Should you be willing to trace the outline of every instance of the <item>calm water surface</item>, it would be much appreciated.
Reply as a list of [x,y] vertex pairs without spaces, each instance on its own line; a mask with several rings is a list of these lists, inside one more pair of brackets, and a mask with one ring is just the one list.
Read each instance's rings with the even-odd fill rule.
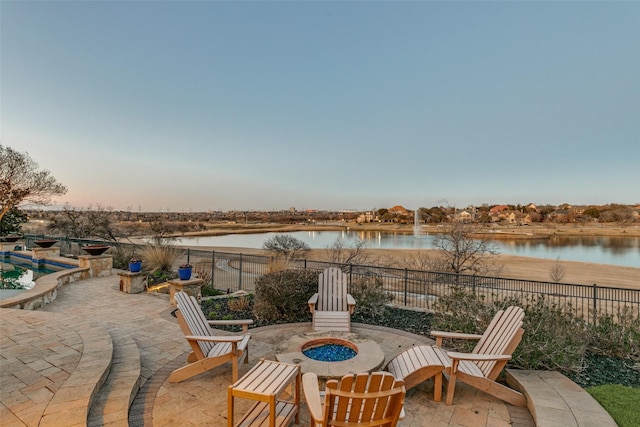
[[[640,237],[557,237],[551,239],[529,240],[495,240],[494,244],[500,253],[529,257],[608,264],[640,268]],[[433,237],[428,235],[419,237],[404,233],[361,231],[304,231],[285,233],[305,242],[313,249],[323,249],[332,245],[337,239],[341,239],[346,246],[351,245],[359,239],[366,240],[368,248],[391,249],[433,249]],[[258,234],[236,234],[220,236],[186,237],[180,239],[182,245],[251,248],[261,248],[264,242],[278,233],[260,233]]]

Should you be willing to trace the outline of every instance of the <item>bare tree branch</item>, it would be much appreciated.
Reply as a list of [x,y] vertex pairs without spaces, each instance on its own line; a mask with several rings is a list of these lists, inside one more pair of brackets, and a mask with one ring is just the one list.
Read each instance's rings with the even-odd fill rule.
[[11,148],[0,145],[0,219],[14,207],[18,207],[21,203],[28,202],[39,205],[49,204],[52,196],[66,194],[67,188],[61,184],[46,170],[38,170],[39,166],[27,153],[20,153]]

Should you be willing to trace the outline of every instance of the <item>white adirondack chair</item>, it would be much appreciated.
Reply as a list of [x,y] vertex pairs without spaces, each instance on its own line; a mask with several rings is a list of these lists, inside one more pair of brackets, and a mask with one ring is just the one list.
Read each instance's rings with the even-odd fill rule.
[[[441,395],[442,373],[447,374],[449,378],[445,404],[451,405],[454,398],[456,379],[516,406],[526,406],[526,399],[522,394],[497,382],[497,378],[521,340],[524,332],[522,328],[524,313],[523,308],[512,306],[504,310],[498,311],[482,335],[435,331],[431,331],[431,335],[436,338],[436,346],[415,346],[402,352],[389,362],[386,368],[398,379],[403,379],[409,388],[429,378],[434,377],[434,400],[439,401]],[[479,340],[471,353],[450,352],[442,348],[442,338]]]
[[232,382],[236,382],[238,378],[238,361],[244,359],[244,363],[248,363],[248,345],[251,335],[247,333],[240,335],[217,335],[215,330],[210,325],[230,324],[243,326],[245,332],[253,320],[208,321],[196,299],[183,292],[177,292],[175,296],[178,307],[176,314],[179,323],[193,351],[189,355],[187,359],[188,364],[173,371],[169,378],[169,382],[179,382],[231,361],[232,366]]
[[310,310],[313,316],[312,327],[314,331],[343,331],[350,332],[351,321],[350,318],[355,308],[356,303],[354,298],[347,292],[348,276],[338,268],[327,268],[319,275],[318,292],[311,297],[308,302]]

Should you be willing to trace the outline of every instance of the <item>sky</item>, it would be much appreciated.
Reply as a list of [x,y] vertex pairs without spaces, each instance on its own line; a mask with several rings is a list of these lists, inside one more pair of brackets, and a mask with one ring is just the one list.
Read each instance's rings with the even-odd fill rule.
[[0,144],[25,152],[69,190],[52,202],[79,208],[101,207],[135,211],[175,211],[313,209],[377,209],[401,205],[407,208],[493,204],[640,204],[640,1],[473,1],[0,1]]

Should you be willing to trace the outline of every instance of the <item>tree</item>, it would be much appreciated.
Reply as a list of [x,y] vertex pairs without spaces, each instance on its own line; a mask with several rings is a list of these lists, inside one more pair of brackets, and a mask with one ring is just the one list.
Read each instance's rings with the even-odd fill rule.
[[302,258],[309,252],[310,248],[306,243],[288,234],[278,234],[266,240],[263,244],[263,249],[273,254],[277,257],[283,257],[287,260],[293,259]]
[[345,245],[344,240],[338,238],[326,249],[327,257],[332,264],[340,265],[357,264],[370,264],[372,261],[370,257],[370,253],[366,251],[367,247],[367,240],[357,239],[352,246]]
[[485,275],[488,274],[495,274],[501,269],[495,262],[495,258],[499,253],[489,240],[481,237],[474,236],[472,227],[468,224],[460,222],[454,222],[447,226],[446,232],[434,236],[433,246],[440,251],[439,255],[442,259],[448,270],[457,274],[466,273]]
[[39,205],[49,204],[52,196],[66,194],[67,188],[61,184],[46,170],[39,170],[38,164],[26,153],[21,153],[10,148],[0,145],[0,220],[11,210],[18,207],[21,203],[28,202]]
[[62,212],[58,213],[51,221],[48,227],[49,230],[60,232],[69,237],[82,238],[97,238],[117,243],[124,233],[120,231],[116,224],[114,216],[109,208],[106,209],[100,206],[94,209],[80,210],[65,206]]
[[23,230],[21,224],[28,222],[27,214],[23,212],[16,208],[13,208],[4,215],[0,221],[0,235],[6,235],[10,234],[19,233]]
[[564,277],[566,272],[564,266],[560,263],[559,256],[556,260],[555,264],[551,267],[549,274],[550,279],[554,282],[560,282]]

